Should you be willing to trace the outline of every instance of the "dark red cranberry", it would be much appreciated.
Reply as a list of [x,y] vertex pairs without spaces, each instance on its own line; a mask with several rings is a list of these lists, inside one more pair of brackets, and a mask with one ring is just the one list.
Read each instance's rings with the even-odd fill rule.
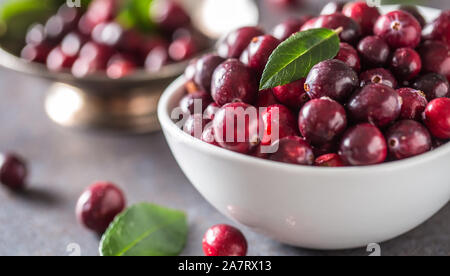
[[273,51],[277,48],[280,43],[280,41],[274,37],[270,35],[266,35],[262,36],[254,37],[246,49],[245,49],[240,58],[241,62],[248,66],[248,67],[253,69],[260,77],[264,70],[268,60]]
[[340,43],[340,50],[335,58],[342,61],[352,68],[355,72],[359,72],[361,69],[361,64],[360,59],[358,53],[355,49],[354,47],[347,43]]
[[369,84],[382,84],[388,86],[392,88],[397,88],[397,81],[390,71],[387,70],[383,68],[378,68],[370,70],[361,73],[360,77],[359,77],[361,82],[359,86],[363,87]]
[[317,146],[311,146],[313,147],[314,155],[316,156],[320,156],[332,153],[337,153],[339,145],[338,144],[336,141],[334,141],[323,145]]
[[241,256],[246,256],[248,247],[247,242],[242,232],[235,228],[228,225],[223,224],[219,225],[216,225],[207,230],[203,238],[202,244],[204,252],[206,256],[220,256],[225,257],[234,256],[232,257]]
[[112,79],[117,79],[122,78],[133,73],[137,68],[137,66],[135,62],[132,58],[125,55],[117,54],[116,55],[112,57],[108,63],[107,69],[106,72],[108,77]]
[[96,182],[85,190],[78,200],[76,208],[76,212],[79,222],[87,228],[100,234],[104,233],[116,216],[124,210],[126,203],[123,192],[113,184],[108,182]]
[[421,32],[422,30],[420,24],[410,13],[402,11],[394,11],[381,16],[377,21],[374,27],[374,33],[379,36],[383,38],[387,42],[390,47],[394,49],[401,48],[405,47],[414,48],[419,45],[421,38]]
[[202,141],[215,146],[219,146],[219,144],[215,141],[214,130],[212,124],[207,124],[209,125],[205,126],[204,130],[201,136],[201,139]]
[[285,137],[275,142],[274,142],[273,146],[279,149],[274,153],[270,154],[269,159],[275,161],[286,163],[301,165],[313,165],[315,160],[314,154],[312,148],[304,139],[297,136],[288,136],[290,137]]
[[315,146],[320,146],[331,142],[341,135],[345,130],[347,126],[347,117],[346,112],[343,106],[337,102],[328,98],[323,98],[319,99],[315,99],[308,102],[304,105],[299,114],[298,123],[299,129],[303,137],[310,143]]
[[422,68],[422,62],[420,57],[418,53],[414,50],[410,48],[400,48],[395,51],[392,58],[391,63],[391,69],[395,76],[400,80],[409,81],[415,78],[420,72]]
[[193,80],[198,87],[202,90],[210,92],[211,88],[212,77],[215,70],[224,60],[224,59],[217,55],[213,54],[209,54],[202,57],[196,62],[194,71]]
[[321,167],[344,167],[345,165],[344,161],[341,158],[338,154],[332,153],[333,154],[329,154],[323,155],[319,157],[315,160],[315,165]]
[[281,41],[285,40],[295,33],[299,32],[300,28],[309,20],[313,17],[310,16],[302,16],[304,17],[296,18],[291,18],[283,22],[278,25],[273,29],[272,34],[273,36]]
[[426,24],[426,20],[418,9],[417,6],[411,5],[403,5],[399,7],[399,10],[401,10],[409,13],[414,16],[419,23],[420,23],[421,27],[424,27]]
[[168,50],[169,55],[172,60],[177,61],[183,61],[188,59],[192,57],[197,51],[197,46],[195,42],[192,38],[188,37],[184,37],[176,40],[171,43]]
[[430,102],[426,108],[425,113],[425,123],[428,129],[436,138],[446,140],[450,139],[450,98],[437,98]]
[[448,143],[450,141],[446,140],[438,139],[433,139],[433,149],[436,149]]
[[294,136],[298,135],[297,126],[297,121],[291,110],[284,106],[279,104],[275,105],[271,105],[264,111],[261,114],[262,121],[264,125],[263,133],[263,137],[261,143],[263,145],[270,145],[277,140],[281,139],[288,136]]
[[35,45],[39,45],[45,41],[46,39],[45,27],[41,24],[33,24],[28,30],[26,35],[26,39],[25,39],[27,44]]
[[275,97],[272,89],[265,89],[267,90],[263,90],[258,93],[258,96],[255,107],[256,106],[258,108],[263,107],[267,107],[271,105],[278,104],[280,104],[279,103]]
[[24,188],[26,179],[28,172],[26,164],[24,160],[20,157],[14,154],[0,154],[0,183],[11,189],[16,190]]
[[211,94],[216,103],[222,105],[236,101],[241,101],[247,103],[253,103],[256,99],[258,91],[258,86],[256,78],[253,71],[238,60],[234,59],[229,59],[218,66],[215,70],[213,74],[211,88]]
[[426,128],[421,124],[415,121],[411,120],[404,120],[398,122],[391,127],[386,134],[386,138],[389,150],[390,156],[395,159],[398,160],[404,159],[422,154],[431,150],[432,146],[432,139],[430,134]]
[[375,23],[380,16],[381,15],[377,7],[371,7],[364,1],[360,1],[358,2],[352,2],[345,5],[342,10],[343,14],[355,20],[361,27],[363,35],[368,35],[372,34]]
[[439,40],[444,42],[448,45],[450,45],[450,10],[447,10],[442,13],[436,20],[429,24],[424,27],[423,32],[423,38],[426,40]]
[[140,40],[140,45],[138,46],[139,50],[139,56],[145,59],[152,50],[158,47],[161,47],[168,48],[168,43],[164,38],[157,36],[147,36],[145,37],[141,37]]
[[77,58],[77,56],[70,56],[65,54],[61,49],[61,47],[57,46],[59,47],[54,48],[49,54],[47,58],[47,68],[51,71],[57,72],[67,68],[71,68]]
[[217,103],[213,102],[207,106],[204,112],[204,117],[210,120],[213,120],[215,116],[215,115],[220,108],[220,107]]
[[169,60],[170,60],[168,52],[166,48],[162,46],[158,46],[151,50],[146,58],[145,63],[145,67],[148,72],[158,72],[164,65],[168,64]]
[[414,82],[413,87],[423,92],[427,95],[427,99],[430,101],[436,98],[446,97],[450,97],[450,85],[447,79],[443,76],[439,74],[433,73],[429,73],[419,78]]
[[423,68],[425,72],[432,72],[440,74],[446,77],[449,82],[450,80],[450,47],[444,43],[439,41],[426,41],[418,50],[418,51],[422,58],[422,62]]
[[268,146],[258,145],[254,151],[249,154],[252,156],[258,158],[267,160],[271,154],[267,152],[270,151],[270,147],[267,148],[267,150],[263,150],[263,147],[267,147]]
[[338,60],[326,60],[315,65],[311,70],[307,77],[305,84],[305,91],[307,92],[311,99],[317,99],[323,97],[328,97],[339,102],[342,102],[346,100],[358,86],[359,83],[358,76],[355,71],[342,61]]
[[361,40],[358,45],[358,50],[365,65],[369,67],[377,67],[385,65],[387,63],[390,53],[390,49],[387,43],[381,38],[377,36],[368,36]]
[[402,97],[402,109],[401,113],[400,118],[406,120],[413,120],[422,121],[422,115],[428,103],[426,96],[422,91],[409,88],[402,88],[397,90],[398,94]]
[[21,58],[25,60],[30,62],[45,63],[48,55],[50,53],[51,49],[50,45],[48,45],[44,43],[37,45],[28,44],[22,49],[21,54]]
[[250,43],[254,37],[264,35],[263,31],[257,27],[243,27],[232,32],[226,36],[223,40],[219,42],[218,51],[219,55],[224,58],[239,58],[243,52],[247,47]]
[[190,114],[198,113],[199,114],[203,114],[203,113],[208,106],[212,101],[211,97],[207,92],[201,91],[199,91],[194,93],[188,94],[182,98],[179,105],[183,113]]
[[402,99],[395,90],[385,85],[379,84],[370,84],[363,87],[350,98],[347,108],[348,108],[350,118],[357,122],[368,122],[379,127],[384,127],[395,121],[400,116],[402,105]]
[[340,148],[340,155],[346,164],[354,166],[362,166],[379,164],[384,162],[387,157],[387,146],[386,141],[381,131],[375,126],[366,123],[357,125],[346,132],[342,140]]
[[200,114],[193,114],[188,117],[184,124],[183,129],[184,132],[196,138],[201,139],[205,126],[209,123],[209,120],[205,119],[204,120],[203,114],[199,113]]
[[346,4],[347,4],[347,2],[339,1],[334,1],[326,4],[321,11],[320,15],[326,15],[333,14],[339,12],[341,12]]
[[323,15],[319,17],[315,20],[314,24],[308,25],[305,24],[301,29],[303,32],[309,29],[320,28],[326,28],[334,30],[342,27],[343,29],[339,35],[342,42],[346,42],[351,44],[355,44],[358,40],[361,34],[361,30],[359,24],[352,19],[340,13],[336,13],[328,15]]
[[306,78],[301,79],[285,85],[273,88],[273,94],[278,101],[290,107],[295,108],[301,108],[309,99],[309,97],[305,90],[305,85]]
[[78,55],[83,45],[86,41],[84,37],[77,33],[73,32],[65,36],[61,43],[61,51],[66,55],[70,56],[74,56]]
[[225,104],[216,114],[213,121],[213,130],[216,142],[223,148],[233,151],[246,154],[252,151],[260,142],[258,128],[258,113],[255,107],[241,102]]
[[162,29],[167,32],[171,32],[179,28],[184,27],[190,25],[190,17],[187,13],[182,6],[175,1],[169,0],[159,0],[152,3],[152,7],[150,13],[152,20]]

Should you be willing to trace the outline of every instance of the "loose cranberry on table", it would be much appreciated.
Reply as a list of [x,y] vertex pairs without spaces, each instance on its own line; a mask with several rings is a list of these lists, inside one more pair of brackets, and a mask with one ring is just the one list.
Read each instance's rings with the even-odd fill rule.
[[319,157],[315,160],[315,166],[324,167],[343,167],[346,165],[345,164],[342,159],[338,154],[333,153],[331,154],[326,154]]
[[426,72],[432,72],[440,74],[446,77],[449,82],[450,80],[450,46],[440,41],[426,41],[417,49],[422,59],[423,69]]
[[424,121],[428,129],[432,134],[436,138],[446,140],[450,139],[450,98],[438,98],[430,102],[426,108],[424,115]]
[[285,40],[295,33],[299,32],[300,28],[309,20],[313,17],[311,16],[306,15],[299,18],[290,18],[279,24],[273,29],[272,34],[273,36],[281,41]]
[[13,154],[7,153],[9,154],[0,154],[0,183],[11,189],[15,190],[19,190],[24,188],[26,184],[26,179],[28,172],[26,164],[24,160],[20,156]]
[[302,26],[301,31],[305,31],[310,29],[321,28],[326,28],[334,30],[341,28],[343,29],[339,36],[342,42],[346,42],[351,44],[355,44],[361,35],[361,29],[358,23],[352,19],[340,13],[333,13],[335,14],[323,15],[311,21],[309,21]]
[[109,182],[97,182],[86,189],[79,198],[76,207],[76,214],[79,222],[87,228],[100,234],[104,232],[117,215],[123,211],[126,205],[124,194],[117,186]]
[[359,79],[360,77],[360,86],[363,87],[370,84],[382,84],[388,86],[392,88],[397,88],[398,84],[396,79],[390,71],[383,68],[376,68],[364,72],[360,74]]
[[346,4],[341,11],[344,15],[353,19],[359,24],[360,24],[363,35],[368,35],[372,34],[375,23],[381,14],[380,13],[377,7],[371,7],[364,1],[360,1],[358,2],[354,2]]
[[352,68],[355,72],[359,72],[361,69],[361,62],[358,53],[354,47],[347,43],[340,43],[340,50],[335,58],[342,61]]
[[418,53],[414,50],[410,48],[400,48],[395,51],[391,60],[391,70],[398,79],[406,81],[409,81],[413,79],[418,76],[421,71],[422,67],[422,62],[420,57]]
[[450,45],[450,10],[446,10],[448,11],[441,12],[443,13],[435,20],[431,23],[425,26],[422,33],[423,37],[423,39],[428,40],[439,40],[444,42]]
[[273,91],[273,89],[267,89],[259,91],[257,100],[255,106],[258,108],[263,107],[267,107],[271,105],[277,104],[281,103],[275,98]]
[[434,73],[430,73],[420,77],[413,83],[413,87],[424,92],[429,100],[430,101],[436,98],[446,97],[450,97],[450,85],[447,79],[443,76],[439,74]]
[[294,136],[298,135],[297,125],[297,121],[294,115],[291,110],[284,106],[279,104],[268,106],[261,114],[261,117],[264,129],[263,130],[263,137],[261,143],[263,145],[270,145],[277,140],[289,136]]
[[422,115],[425,110],[426,106],[428,105],[428,101],[425,94],[421,91],[410,88],[403,88],[396,90],[402,99],[403,104],[402,105],[402,109],[401,113],[400,118],[406,120],[411,120],[422,121]]
[[245,49],[240,58],[241,62],[256,72],[258,76],[261,76],[263,72],[269,58],[273,51],[277,48],[280,43],[280,41],[274,37],[270,35],[266,35],[262,36],[254,37],[246,49]]
[[179,106],[180,107],[182,112],[188,114],[192,114],[196,113],[203,114],[203,113],[212,101],[211,96],[207,93],[203,91],[198,91],[198,92],[185,95],[180,101]]
[[300,108],[309,100],[309,96],[305,90],[305,85],[306,77],[301,79],[285,85],[273,88],[273,94],[278,101],[283,104],[290,107],[295,108]]
[[404,120],[398,122],[391,127],[386,134],[386,138],[389,150],[390,156],[395,159],[399,160],[415,156],[422,154],[431,150],[432,146],[432,139],[430,134],[428,130],[420,123],[416,121],[410,120]]
[[378,67],[382,66],[386,64],[390,55],[390,49],[388,45],[385,40],[380,37],[376,36],[368,36],[361,40],[358,45],[358,51],[361,56],[363,62],[365,66],[372,67]]
[[226,36],[223,40],[219,42],[218,51],[219,55],[224,58],[239,58],[245,49],[249,44],[253,38],[259,36],[264,35],[264,32],[260,28],[256,27],[243,27],[232,32]]
[[268,159],[274,161],[292,164],[303,165],[313,165],[315,160],[314,153],[312,148],[303,138],[296,136],[289,136],[281,139],[273,143],[273,147],[278,149],[276,152],[269,155]]
[[198,139],[201,139],[205,126],[211,121],[209,120],[204,118],[203,115],[204,114],[200,114],[196,113],[198,114],[193,114],[188,117],[184,124],[183,129],[184,132]]
[[326,15],[333,14],[339,12],[341,12],[346,4],[348,4],[344,1],[334,1],[327,3],[322,9],[320,15]]
[[216,225],[208,229],[203,238],[202,244],[204,252],[206,256],[221,256],[225,257],[234,256],[246,256],[248,247],[247,242],[244,236],[241,231],[234,227],[224,224]]

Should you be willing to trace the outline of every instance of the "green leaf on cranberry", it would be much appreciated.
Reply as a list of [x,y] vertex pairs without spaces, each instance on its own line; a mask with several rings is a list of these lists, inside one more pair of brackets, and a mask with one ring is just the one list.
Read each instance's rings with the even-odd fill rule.
[[325,60],[334,58],[339,51],[340,47],[339,45],[340,41],[337,33],[331,29],[319,28],[297,33],[293,35],[278,46],[271,55],[266,65],[260,84],[260,90],[268,89],[287,84],[298,80],[307,76],[312,67],[318,63]]
[[100,245],[99,251],[102,256],[176,256],[180,254],[184,247],[187,239],[188,229],[186,214],[180,211],[170,209],[152,204],[142,203],[130,207],[115,218],[103,236]]

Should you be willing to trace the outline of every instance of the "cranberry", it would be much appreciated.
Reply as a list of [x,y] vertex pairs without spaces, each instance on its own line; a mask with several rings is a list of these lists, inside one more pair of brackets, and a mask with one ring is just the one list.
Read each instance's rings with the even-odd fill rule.
[[346,100],[358,86],[359,83],[358,76],[355,71],[350,68],[347,64],[339,60],[326,60],[315,65],[311,70],[307,77],[305,84],[305,91],[307,92],[311,99],[315,99],[323,97],[328,97],[334,100],[341,102]]
[[301,31],[305,31],[311,29],[320,28],[337,29],[341,27],[344,29],[339,35],[342,42],[346,42],[352,44],[356,43],[361,34],[361,30],[359,24],[352,19],[340,13],[335,13],[328,15],[322,15],[319,17],[311,24],[313,22],[307,22],[303,27],[302,25]]
[[67,33],[69,30],[66,28],[65,23],[62,17],[58,15],[52,15],[47,21],[45,25],[45,33],[47,38],[52,41],[57,42],[61,40]]
[[275,161],[286,163],[302,165],[313,165],[315,160],[315,159],[312,147],[303,139],[299,137],[295,136],[288,136],[290,137],[285,137],[273,143],[273,145],[278,148],[277,152],[270,154],[269,159]]
[[434,139],[433,140],[433,149],[439,148],[440,147],[449,142],[448,140]]
[[397,81],[390,71],[387,70],[383,68],[377,68],[375,69],[369,70],[364,72],[360,75],[360,79],[361,81],[360,86],[363,87],[369,84],[382,84],[388,86],[392,88],[397,88]]
[[298,3],[301,0],[266,0],[270,3],[269,4],[274,6],[277,8],[284,8],[295,7]]
[[252,156],[258,158],[267,160],[271,154],[267,153],[267,150],[265,151],[262,150],[263,147],[267,147],[268,146],[258,145],[254,151],[249,154]]
[[57,15],[61,16],[64,22],[67,27],[68,28],[72,30],[76,28],[79,20],[81,16],[81,13],[79,9],[75,7],[70,7],[66,4],[62,4],[64,5],[61,5],[57,12]]
[[439,74],[433,73],[429,73],[419,78],[414,82],[413,86],[417,89],[423,91],[427,95],[427,99],[430,101],[436,98],[446,97],[450,97],[450,85],[447,79],[443,76]]
[[210,120],[213,120],[215,116],[215,115],[220,108],[220,107],[217,103],[213,102],[207,106],[204,112],[204,117]]
[[87,35],[87,36],[91,35],[92,32],[96,25],[100,23],[101,22],[96,22],[98,21],[91,17],[90,17],[86,14],[84,14],[80,19],[78,25],[78,29],[83,35]]
[[183,37],[174,41],[170,44],[168,52],[171,59],[175,61],[181,61],[186,60],[192,57],[197,51],[197,46],[195,42],[192,38],[188,37]]
[[346,132],[342,140],[340,148],[340,155],[346,164],[354,166],[358,166],[373,165],[383,163],[387,157],[387,146],[385,138],[379,129],[375,126],[366,123],[357,125]]
[[398,94],[402,97],[402,103],[403,101],[402,109],[400,117],[402,119],[409,120],[413,120],[422,121],[422,115],[428,103],[426,96],[422,91],[417,90],[410,88],[402,88],[397,90]]
[[213,124],[215,139],[221,147],[233,151],[246,154],[252,151],[259,143],[258,122],[259,120],[256,108],[247,104],[240,102],[225,104],[216,114],[213,121]]
[[61,51],[66,55],[70,56],[74,56],[78,55],[81,49],[81,48],[85,42],[85,38],[79,34],[72,32],[65,36],[61,43]]
[[412,5],[403,5],[399,7],[399,10],[407,12],[414,16],[421,26],[422,27],[424,27],[426,25],[426,21],[425,19],[416,6]]
[[339,12],[341,12],[346,4],[347,4],[346,2],[338,1],[334,1],[326,4],[321,11],[320,15],[326,15],[333,14]]
[[168,63],[170,59],[169,56],[168,52],[166,48],[162,46],[158,46],[151,50],[148,54],[145,61],[145,67],[148,72],[158,72],[162,67]]
[[84,44],[80,51],[79,56],[84,59],[88,61],[93,61],[95,60],[98,64],[101,69],[106,68],[106,66],[109,60],[113,55],[115,51],[110,47],[105,45],[98,44],[93,42],[86,42],[88,43]]
[[304,105],[299,114],[298,124],[301,133],[306,140],[315,146],[320,146],[332,142],[335,138],[340,136],[345,130],[347,126],[347,116],[344,107],[337,102],[328,98],[322,98],[320,99],[315,99],[308,102]]
[[219,55],[224,58],[239,58],[243,52],[247,47],[250,43],[253,38],[265,34],[262,30],[257,27],[244,27],[234,31],[229,34],[219,43],[218,50]]
[[426,26],[423,30],[423,38],[427,40],[439,40],[444,42],[450,45],[450,10],[447,10],[442,13],[436,20]]
[[203,250],[206,256],[246,256],[248,247],[247,242],[242,232],[235,228],[228,225],[223,224],[219,225],[216,225],[207,230],[203,238],[202,244],[203,246]]
[[99,24],[93,29],[93,30],[91,35],[94,42],[112,47],[117,47],[122,37],[124,31],[123,29],[118,23],[114,22],[107,22]]
[[300,31],[308,30],[313,29],[318,27],[314,26],[316,25],[316,23],[319,18],[320,17],[314,17],[312,18],[307,21],[301,26]]
[[11,189],[16,190],[24,188],[26,178],[28,173],[26,165],[24,160],[20,157],[14,154],[0,154],[0,183]]
[[305,90],[305,84],[306,78],[301,79],[285,85],[273,88],[273,94],[278,101],[290,107],[295,108],[301,108],[309,99],[309,97]]
[[345,43],[340,43],[340,50],[335,58],[342,61],[352,68],[354,71],[359,72],[361,69],[361,64],[360,59],[358,53],[355,49],[354,47],[349,44]]
[[153,3],[150,14],[153,21],[161,28],[165,31],[171,32],[179,28],[184,27],[190,25],[190,17],[180,4],[175,1],[169,0],[158,0]]
[[281,41],[285,40],[295,33],[297,33],[300,29],[306,22],[312,18],[311,16],[302,16],[304,17],[296,18],[291,18],[283,22],[278,25],[273,29],[272,34],[273,36]]
[[437,98],[430,102],[426,108],[425,113],[425,123],[428,129],[433,135],[435,138],[447,140],[450,139],[450,98]]
[[246,103],[252,103],[256,100],[258,89],[258,85],[256,79],[252,70],[236,59],[229,59],[218,66],[213,73],[211,89],[211,93],[214,100],[220,105],[222,105],[236,101],[242,101]]
[[193,79],[196,85],[202,90],[210,92],[211,90],[211,83],[213,74],[215,70],[224,60],[224,59],[217,55],[213,54],[209,54],[202,57],[196,62],[195,66]]
[[76,207],[76,212],[79,222],[87,228],[100,234],[106,231],[106,230],[115,217],[124,210],[126,203],[123,192],[113,184],[108,182],[97,182],[86,189],[79,198]]
[[430,134],[426,128],[421,124],[415,121],[411,120],[404,120],[398,122],[391,127],[386,134],[386,138],[390,154],[392,158],[399,160],[419,155],[429,151],[432,147],[432,139]]
[[378,19],[374,27],[374,33],[379,36],[386,40],[389,46],[394,49],[406,47],[414,48],[420,43],[421,37],[421,28],[420,24],[410,13],[402,11],[393,11],[382,16]]
[[351,119],[358,122],[368,122],[379,127],[383,127],[388,125],[394,121],[400,116],[402,105],[402,99],[395,90],[385,85],[379,84],[371,84],[365,86],[351,97],[348,104],[348,110]]
[[209,122],[209,120],[205,119],[204,119],[202,114],[194,114],[189,116],[185,122],[183,127],[183,131],[192,136],[196,138],[201,139],[202,134],[205,127]]
[[269,106],[266,110],[261,113],[262,122],[264,123],[264,134],[261,143],[263,145],[270,145],[277,140],[281,139],[288,136],[294,136],[298,135],[297,126],[297,121],[292,112],[286,107],[282,105],[278,104]]
[[27,44],[35,45],[39,45],[45,41],[46,39],[45,27],[41,24],[33,24],[28,30],[26,35],[26,39],[25,39]]
[[376,67],[385,65],[388,60],[390,53],[390,49],[387,43],[381,38],[377,36],[368,36],[360,41],[358,45],[358,50],[360,54],[365,65],[371,67]]
[[133,59],[124,55],[117,54],[111,58],[108,64],[106,73],[109,78],[114,79],[118,79],[126,76],[131,74],[135,71],[137,66]]
[[73,64],[77,58],[77,56],[70,56],[65,54],[61,49],[61,47],[55,47],[49,54],[47,58],[47,68],[51,71],[60,71],[66,68],[71,68]]
[[261,76],[265,68],[267,62],[269,58],[273,51],[277,48],[280,42],[279,40],[270,35],[266,35],[253,38],[249,45],[242,54],[240,59],[242,63],[253,69],[259,76]]
[[272,89],[265,89],[267,90],[263,90],[258,93],[258,97],[256,103],[256,107],[260,108],[261,107],[267,107],[271,105],[278,104],[280,104],[279,103],[275,97]]
[[361,27],[363,35],[368,35],[372,34],[375,23],[380,16],[380,13],[376,7],[369,7],[366,2],[361,1],[357,2],[347,3],[343,8],[342,13],[347,16],[355,20]]
[[189,114],[200,113],[198,114],[203,114],[203,113],[208,106],[212,101],[211,96],[207,93],[203,91],[199,91],[194,93],[188,94],[182,98],[179,105],[183,113]]
[[208,124],[204,129],[203,134],[202,132],[201,139],[202,141],[215,146],[219,146],[219,144],[215,141],[214,130],[212,124]]
[[50,46],[44,43],[42,44],[36,45],[28,44],[22,49],[21,54],[21,58],[27,61],[32,62],[45,63],[48,55],[51,50]]
[[91,2],[89,6],[86,14],[91,18],[95,18],[97,23],[106,22],[104,21],[112,20],[115,16],[118,10],[119,6],[119,4],[117,0],[95,0]]
[[104,70],[104,65],[100,63],[97,59],[90,60],[88,59],[79,57],[74,63],[71,70],[73,75],[78,78],[81,78],[94,73],[100,70]]
[[149,36],[145,37],[141,37],[140,40],[140,45],[138,46],[139,50],[139,54],[138,54],[141,58],[145,59],[152,50],[158,47],[168,48],[168,43],[165,39],[158,36]]
[[314,155],[316,156],[320,156],[328,154],[335,153],[338,151],[338,143],[335,141],[322,145],[318,146],[313,146]]
[[418,50],[418,51],[422,58],[422,62],[424,71],[428,72],[432,72],[440,74],[446,77],[450,82],[450,47],[444,43],[439,41],[426,41]]
[[342,159],[338,154],[333,153],[331,154],[326,154],[319,157],[315,160],[315,165],[321,167],[344,167],[345,165],[344,161]]
[[391,69],[397,78],[407,81],[414,79],[420,72],[422,68],[422,62],[420,57],[418,53],[414,50],[410,48],[400,48],[395,51],[392,58],[391,63]]

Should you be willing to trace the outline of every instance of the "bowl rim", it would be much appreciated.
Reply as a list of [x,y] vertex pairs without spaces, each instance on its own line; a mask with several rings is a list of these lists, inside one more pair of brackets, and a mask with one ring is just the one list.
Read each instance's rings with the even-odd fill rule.
[[354,166],[334,168],[330,167],[304,166],[286,163],[277,162],[254,157],[252,156],[238,153],[209,144],[191,136],[180,129],[170,117],[171,109],[175,98],[180,99],[183,92],[184,77],[181,76],[171,83],[163,93],[158,104],[158,118],[162,127],[163,131],[171,135],[183,143],[193,146],[196,150],[214,155],[218,155],[224,158],[253,165],[257,165],[271,167],[275,170],[281,170],[300,173],[304,172],[306,173],[321,174],[325,173],[330,174],[350,174],[375,173],[384,172],[388,170],[404,169],[408,167],[418,166],[423,163],[433,161],[446,155],[450,155],[450,142],[438,148],[417,156],[402,160],[394,161],[375,165],[363,166]]

